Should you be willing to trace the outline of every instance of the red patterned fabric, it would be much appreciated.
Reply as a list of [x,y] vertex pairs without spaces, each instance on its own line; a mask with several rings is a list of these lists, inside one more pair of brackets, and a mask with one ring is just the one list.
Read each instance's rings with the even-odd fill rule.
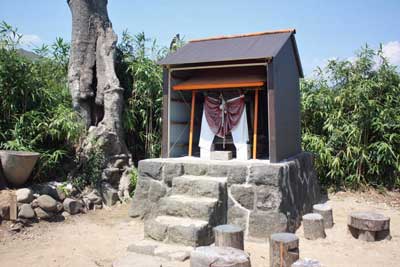
[[239,122],[245,106],[244,95],[240,96],[240,97],[225,101],[207,96],[205,96],[204,105],[206,120],[214,134],[222,138],[223,138],[235,128]]

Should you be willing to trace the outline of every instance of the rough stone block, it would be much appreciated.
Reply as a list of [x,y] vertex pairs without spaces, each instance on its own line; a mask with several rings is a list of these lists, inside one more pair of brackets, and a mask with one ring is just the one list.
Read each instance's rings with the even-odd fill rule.
[[281,179],[283,175],[283,167],[282,165],[274,164],[262,164],[258,165],[254,165],[250,166],[249,179],[249,183],[252,183],[258,185],[273,185],[278,186]]
[[232,158],[232,151],[213,151],[209,154],[211,154],[211,160],[231,160]]
[[200,162],[198,163],[187,163],[185,162],[183,167],[184,169],[184,173],[188,175],[195,175],[199,176],[203,175],[207,175],[208,171],[208,165],[209,164]]
[[249,213],[250,212],[246,210],[242,207],[236,206],[232,206],[228,208],[227,218],[227,222],[230,224],[237,225],[244,229],[248,228],[247,227],[247,220]]
[[199,176],[195,176],[186,175],[174,178],[173,181],[171,194],[177,194],[193,196],[202,197],[207,197],[223,199],[227,193],[226,182],[226,178],[219,177]]
[[168,163],[165,163],[163,171],[163,180],[170,188],[172,185],[172,180],[176,177],[182,176],[184,173],[184,169],[182,164],[180,163],[166,162]]
[[209,176],[218,177],[227,177],[229,172],[229,168],[233,165],[231,164],[216,164],[215,161],[211,163],[208,168],[208,174]]
[[148,193],[148,197],[149,201],[154,202],[156,202],[166,194],[166,185],[163,183],[158,181],[150,180],[150,185]]
[[150,221],[146,221],[145,226],[145,234],[150,237],[156,240],[162,241],[163,240],[169,243],[175,243],[184,245],[189,246],[194,246],[208,245],[213,242],[213,236],[212,229],[208,226],[208,222],[206,221],[188,218],[184,218],[168,216],[158,216]]
[[233,198],[243,207],[247,209],[252,210],[254,209],[254,201],[255,197],[253,185],[232,185],[230,188],[230,193]]
[[215,224],[223,222],[223,211],[218,207],[220,204],[218,200],[214,198],[196,197],[192,197],[181,195],[173,195],[161,199],[158,205],[159,207],[159,214],[167,215],[172,216],[194,218],[201,219],[206,221],[213,220],[209,222]]
[[149,178],[156,180],[161,180],[162,178],[163,161],[149,160],[141,160],[140,162],[139,160],[138,168],[139,176]]
[[199,267],[220,266],[243,267],[251,267],[250,258],[248,254],[242,250],[234,248],[228,247],[198,247],[191,253],[190,260],[190,267]]
[[247,174],[248,167],[245,165],[233,165],[228,168],[227,179],[228,177],[228,186],[230,186],[233,184],[242,184],[246,182]]
[[274,210],[278,210],[279,207],[281,203],[282,199],[281,193],[278,187],[269,185],[258,185],[260,186],[255,186],[256,196],[256,208],[263,211]]
[[257,210],[250,213],[249,228],[249,234],[251,237],[267,239],[269,238],[271,234],[281,232],[285,232],[287,228],[287,218],[284,214],[277,211],[268,211],[266,212]]

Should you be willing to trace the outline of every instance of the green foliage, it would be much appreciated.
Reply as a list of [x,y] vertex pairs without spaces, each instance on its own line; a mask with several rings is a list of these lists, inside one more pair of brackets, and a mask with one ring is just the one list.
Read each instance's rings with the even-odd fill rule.
[[34,171],[34,178],[56,178],[48,176],[66,176],[65,172],[62,166],[62,162],[73,156],[73,147],[83,130],[83,126],[71,106],[71,98],[67,86],[67,73],[69,46],[60,38],[51,46],[44,46],[36,50],[39,56],[32,59],[22,55],[18,49],[18,42],[22,36],[8,24],[1,22],[0,28],[0,148],[7,149],[29,151],[35,151],[41,153],[41,157]]
[[74,186],[82,190],[84,189],[84,187],[89,185],[92,187],[99,187],[102,177],[102,172],[105,166],[105,159],[104,154],[100,147],[95,145],[95,141],[91,144],[93,145],[91,150],[86,157],[82,161],[82,158],[77,158],[76,160],[77,164],[81,164],[78,172],[79,174],[78,176],[73,178],[72,182]]
[[[161,143],[162,100],[162,68],[156,62],[166,55],[167,49],[158,47],[155,40],[147,38],[143,32],[133,36],[129,35],[125,30],[122,36],[122,41],[119,45],[121,66],[118,72],[121,81],[126,91],[126,104],[124,112],[124,127],[126,134],[128,147],[137,160],[144,158],[160,157]],[[179,38],[175,38],[178,39],[174,42],[173,49],[180,45],[184,42]]]
[[302,122],[304,150],[315,152],[317,156],[316,165],[322,183],[329,186],[357,188],[365,185],[392,187],[400,187],[400,76],[395,67],[391,66],[383,56],[381,50],[375,51],[366,46],[356,56],[354,61],[342,60],[331,60],[324,70],[319,69],[314,79],[304,80],[301,85],[302,101]]
[[130,173],[130,181],[131,187],[130,196],[132,197],[134,194],[136,187],[138,179],[138,173],[137,169],[133,167],[131,172]]

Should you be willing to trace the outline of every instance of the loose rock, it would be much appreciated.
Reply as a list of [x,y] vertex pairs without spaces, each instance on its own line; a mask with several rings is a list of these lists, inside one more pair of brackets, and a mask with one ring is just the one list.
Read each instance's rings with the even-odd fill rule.
[[66,198],[63,203],[64,209],[66,211],[72,215],[79,213],[82,209],[83,208],[83,204],[79,201],[70,198]]
[[102,203],[102,199],[98,191],[97,190],[93,190],[93,191],[86,195],[85,197],[90,200],[93,204],[100,204]]
[[57,210],[57,202],[55,199],[48,195],[42,195],[36,199],[39,207],[46,211],[52,212],[56,212]]
[[207,246],[203,247],[199,247],[191,252],[190,261],[190,267],[198,267],[221,266],[244,267],[251,267],[250,258],[248,254],[242,250],[237,249],[229,247],[218,247]]
[[26,219],[31,219],[35,217],[35,213],[33,209],[32,209],[30,204],[22,204],[19,211],[18,216],[18,217]]
[[28,203],[32,202],[34,198],[32,190],[28,188],[21,188],[16,191],[17,201],[17,202],[22,203]]
[[55,215],[51,212],[48,212],[39,207],[38,207],[34,209],[35,212],[37,217],[40,219],[49,219]]
[[293,267],[321,267],[321,265],[319,261],[313,259],[309,259],[305,258],[297,261],[290,266]]
[[110,206],[114,205],[119,199],[118,195],[118,191],[112,187],[109,183],[102,183],[101,192],[102,199],[105,204],[105,205]]

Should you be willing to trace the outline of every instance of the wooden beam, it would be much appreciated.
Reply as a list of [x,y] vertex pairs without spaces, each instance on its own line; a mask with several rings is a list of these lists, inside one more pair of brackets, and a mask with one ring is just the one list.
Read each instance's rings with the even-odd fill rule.
[[194,119],[195,107],[195,103],[196,91],[193,90],[192,93],[191,110],[190,124],[189,141],[189,150],[188,155],[191,156],[192,156],[192,152],[193,134]]
[[177,91],[192,90],[200,90],[219,89],[232,88],[253,87],[260,87],[264,85],[266,83],[263,81],[258,81],[254,82],[246,82],[240,83],[242,82],[234,83],[229,83],[215,84],[211,83],[205,84],[197,84],[189,85],[191,84],[183,85],[175,85],[173,86],[173,90]]
[[257,149],[257,140],[258,122],[258,110],[259,94],[259,90],[256,90],[255,92],[255,96],[254,113],[253,132],[253,159],[256,159]]

